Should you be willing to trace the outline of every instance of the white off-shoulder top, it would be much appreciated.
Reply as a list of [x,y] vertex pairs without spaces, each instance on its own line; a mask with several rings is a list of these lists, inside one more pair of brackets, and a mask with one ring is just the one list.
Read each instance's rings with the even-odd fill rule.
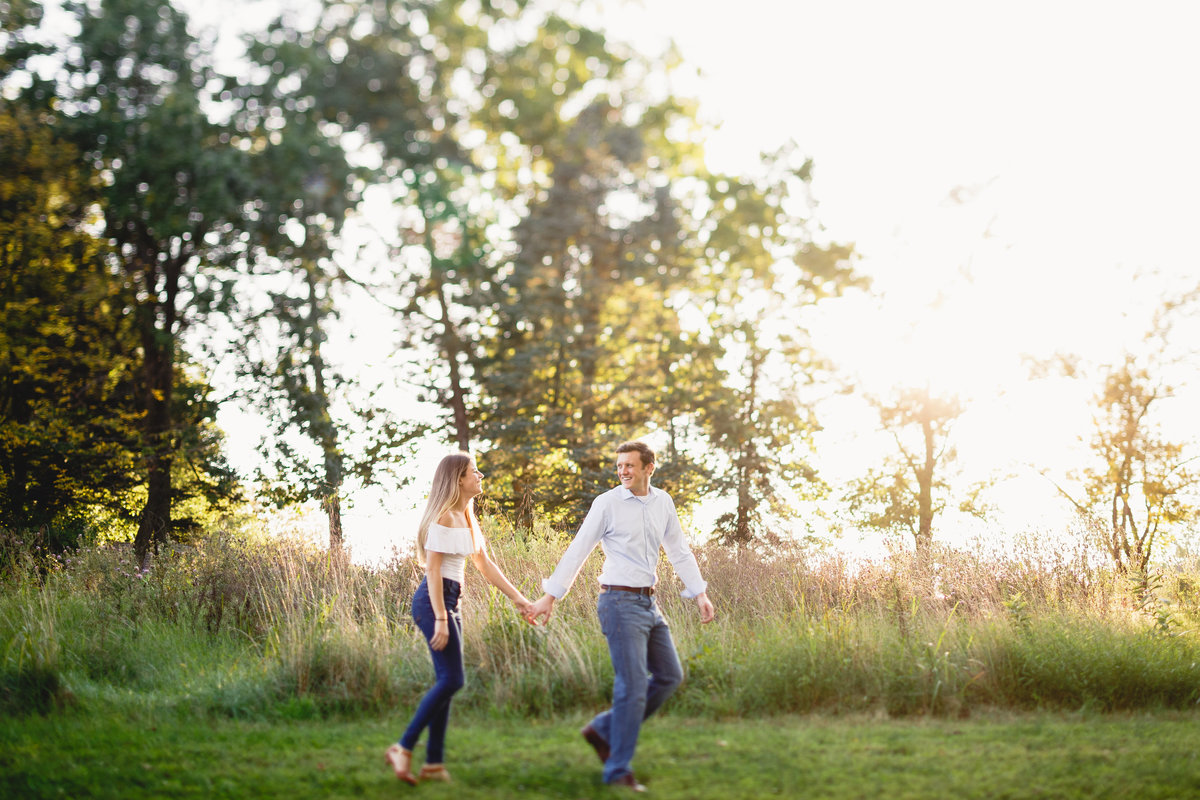
[[431,523],[428,529],[425,545],[425,550],[442,553],[441,577],[463,583],[465,576],[465,561],[474,551],[470,529],[466,527],[449,527],[436,523]]

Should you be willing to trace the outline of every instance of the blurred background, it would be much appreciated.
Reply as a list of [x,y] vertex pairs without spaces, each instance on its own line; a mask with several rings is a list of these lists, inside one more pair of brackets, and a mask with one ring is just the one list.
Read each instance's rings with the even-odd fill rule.
[[612,449],[622,440],[642,437],[660,453],[655,483],[673,494],[695,540],[769,552],[782,544],[862,556],[943,545],[1002,549],[1021,534],[1085,541],[1121,570],[1195,547],[1197,511],[1197,327],[1200,110],[1195,105],[1200,56],[1188,38],[1200,14],[1190,3],[739,2],[486,0],[40,3],[0,1],[2,325],[0,333],[0,529],[36,532],[55,549],[82,539],[132,542],[140,557],[250,515],[372,562],[409,547],[434,464],[447,450],[470,449],[486,476],[481,511],[518,529],[574,531],[594,495],[612,486]]

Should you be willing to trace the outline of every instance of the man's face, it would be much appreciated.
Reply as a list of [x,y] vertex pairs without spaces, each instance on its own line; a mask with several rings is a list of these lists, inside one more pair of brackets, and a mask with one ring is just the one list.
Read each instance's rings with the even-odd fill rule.
[[638,451],[620,453],[617,455],[616,468],[617,474],[621,484],[635,494],[643,495],[648,491],[651,475],[655,469],[653,463],[644,465]]

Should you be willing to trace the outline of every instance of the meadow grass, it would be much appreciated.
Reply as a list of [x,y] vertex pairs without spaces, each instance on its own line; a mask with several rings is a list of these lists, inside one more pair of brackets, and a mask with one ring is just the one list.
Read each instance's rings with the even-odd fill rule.
[[[702,546],[696,550],[718,611],[717,621],[703,626],[668,566],[662,570],[659,596],[687,670],[686,682],[646,729],[635,766],[658,798],[787,796],[891,797],[1200,797],[1200,654],[1195,571],[1178,567],[1142,576],[1115,575],[1085,551],[1031,547],[1022,553],[992,556],[944,549],[920,564],[904,554],[861,565],[797,551],[758,552]],[[431,680],[427,648],[408,616],[409,600],[422,574],[410,556],[368,569],[302,543],[246,533],[217,533],[160,554],[148,571],[136,570],[128,547],[96,546],[56,556],[23,553],[0,572],[0,797],[392,796],[404,791],[382,767],[381,754]],[[456,701],[451,751],[457,784],[415,789],[424,797],[606,797],[595,761],[576,733],[585,718],[607,704],[613,673],[594,613],[599,556],[593,556],[546,628],[525,625],[505,598],[469,570],[464,605],[468,684]],[[531,598],[567,543],[552,530],[517,531],[494,521],[488,526],[494,558]]]
[[[708,546],[696,549],[719,617],[703,626],[668,565],[661,570],[659,596],[688,673],[671,706],[691,715],[715,718],[820,712],[963,716],[980,709],[1124,710],[1194,708],[1200,700],[1200,645],[1193,631],[1199,617],[1192,574],[1178,571],[1133,580],[1106,570],[1084,552],[1029,549],[1019,557],[939,550],[931,562],[918,563],[905,554],[860,565],[788,551],[765,553]],[[408,617],[408,603],[422,572],[409,556],[369,569],[296,541],[221,533],[159,555],[148,571],[138,571],[126,547],[92,547],[61,556],[10,563],[0,594],[0,711],[16,714],[79,706],[107,709],[115,702],[167,706],[218,716],[307,718],[336,713],[377,712],[414,703],[430,682],[427,646]],[[531,627],[518,618],[507,600],[469,569],[464,605],[468,684],[457,704],[476,711],[544,718],[603,706],[611,689],[611,667],[594,613],[599,555],[594,555],[546,627]],[[567,538],[550,530],[517,531],[495,522],[488,526],[494,556],[515,583],[533,598],[565,546]]]

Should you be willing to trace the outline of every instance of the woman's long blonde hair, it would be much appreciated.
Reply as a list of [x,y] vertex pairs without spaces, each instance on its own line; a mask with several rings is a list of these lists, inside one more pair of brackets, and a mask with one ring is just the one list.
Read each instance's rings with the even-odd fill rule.
[[[439,463],[435,471],[429,497],[419,526],[417,540],[417,552],[421,562],[425,563],[427,559],[425,548],[430,525],[437,522],[447,510],[457,505],[461,499],[459,481],[473,464],[472,456],[464,451],[445,455]],[[480,550],[482,538],[473,507],[474,498],[470,498],[466,508],[466,513],[471,534],[473,550]]]

